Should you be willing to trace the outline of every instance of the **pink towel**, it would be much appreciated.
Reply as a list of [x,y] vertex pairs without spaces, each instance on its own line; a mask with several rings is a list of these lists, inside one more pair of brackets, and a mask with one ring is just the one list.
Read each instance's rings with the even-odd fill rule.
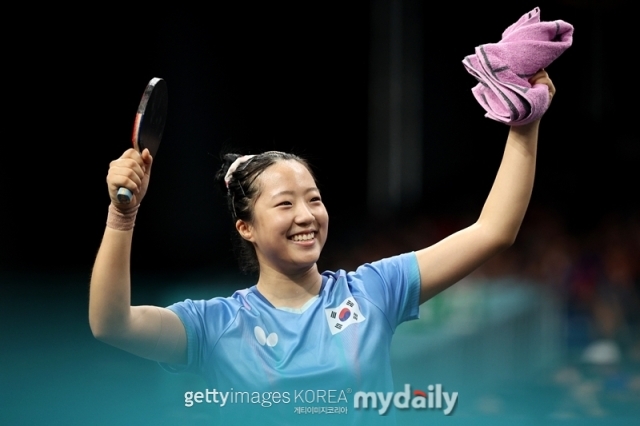
[[475,54],[468,56],[462,61],[468,72],[478,80],[479,84],[472,89],[472,93],[486,111],[486,117],[511,125],[523,125],[539,119],[545,112],[549,104],[549,95],[547,86],[543,84],[531,85],[527,80],[541,69],[546,67],[562,54],[572,44],[573,26],[564,21],[540,22],[540,8],[535,8],[506,29],[498,43],[487,44],[476,47]]

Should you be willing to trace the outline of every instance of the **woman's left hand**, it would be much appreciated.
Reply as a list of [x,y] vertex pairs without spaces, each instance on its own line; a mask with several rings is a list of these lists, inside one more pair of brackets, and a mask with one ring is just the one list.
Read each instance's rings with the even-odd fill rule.
[[529,79],[529,82],[532,86],[538,84],[543,84],[547,85],[549,92],[549,102],[550,104],[556,91],[555,87],[548,74],[544,69],[542,69]]

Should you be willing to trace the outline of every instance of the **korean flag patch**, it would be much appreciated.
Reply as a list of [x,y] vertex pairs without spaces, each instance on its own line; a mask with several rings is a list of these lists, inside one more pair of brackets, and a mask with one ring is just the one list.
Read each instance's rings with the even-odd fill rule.
[[350,325],[356,323],[364,321],[365,317],[360,312],[359,307],[354,298],[350,297],[342,302],[338,307],[334,308],[325,309],[326,316],[330,331],[334,335],[342,331]]

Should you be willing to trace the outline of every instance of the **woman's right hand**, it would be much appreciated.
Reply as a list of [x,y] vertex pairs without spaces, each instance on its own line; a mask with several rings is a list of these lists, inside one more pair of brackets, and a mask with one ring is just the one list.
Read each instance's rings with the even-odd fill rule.
[[[131,147],[119,158],[111,162],[107,177],[108,192],[113,205],[122,210],[127,210],[138,206],[146,193],[148,186],[153,159],[148,149],[145,149],[141,154]],[[133,195],[130,203],[122,203],[118,201],[117,194],[119,188],[122,187],[129,189]]]

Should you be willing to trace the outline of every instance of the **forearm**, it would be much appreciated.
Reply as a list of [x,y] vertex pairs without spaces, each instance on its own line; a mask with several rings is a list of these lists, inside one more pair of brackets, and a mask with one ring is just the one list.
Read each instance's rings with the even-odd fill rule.
[[[477,222],[433,245],[417,252],[421,281],[421,303],[438,293],[467,275],[497,253],[513,243],[518,233],[531,197],[535,172],[539,121],[510,129],[503,157],[496,178]],[[551,99],[555,93],[555,88],[545,71],[541,70],[529,80],[531,84],[544,84],[548,86]]]
[[478,223],[484,231],[501,246],[507,246],[513,243],[519,230],[529,203],[533,187],[535,170],[539,121],[527,125],[511,128],[507,141],[502,161],[492,188],[481,213]]
[[94,335],[99,338],[103,338],[125,328],[130,318],[131,305],[130,296],[130,258],[133,230],[123,231],[106,227],[101,245],[96,258],[91,278],[89,308],[89,322]]
[[[134,223],[139,205],[146,192],[152,160],[151,156],[146,148],[141,155],[133,149],[129,149],[118,159],[111,162],[107,179],[107,184],[111,201],[105,232],[94,265],[91,278],[89,304],[89,323],[94,336],[100,340],[134,354],[161,362],[180,363],[186,362],[186,333],[181,321],[176,314],[168,309],[155,306],[131,306],[130,258]],[[134,194],[130,204],[123,205],[118,201],[117,192],[120,187],[126,187]]]

